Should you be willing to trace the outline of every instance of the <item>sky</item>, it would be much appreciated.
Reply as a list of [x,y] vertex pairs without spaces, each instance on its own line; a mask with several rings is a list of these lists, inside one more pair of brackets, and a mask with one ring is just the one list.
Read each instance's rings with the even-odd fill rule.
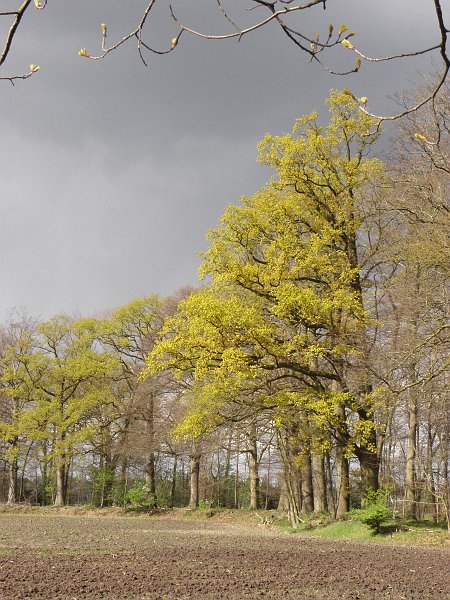
[[[15,83],[0,82],[0,183],[0,323],[14,307],[25,307],[31,316],[44,319],[60,313],[87,315],[100,313],[147,294],[169,295],[185,285],[196,285],[200,252],[206,248],[205,233],[217,224],[225,206],[257,191],[272,174],[257,163],[257,143],[267,131],[275,135],[290,130],[295,118],[322,106],[330,88],[349,87],[356,95],[369,97],[369,108],[377,113],[396,112],[390,95],[410,87],[432,68],[426,58],[363,67],[359,73],[345,79],[333,76],[309,63],[273,25],[235,42],[210,42],[184,34],[176,50],[167,56],[148,56],[148,68],[143,65],[132,42],[98,62],[78,57],[78,50],[85,47],[93,55],[100,52],[100,23],[108,24],[108,42],[115,42],[135,27],[146,4],[145,0],[49,0],[46,9],[28,13],[15,39],[13,51],[2,71],[2,76],[24,72],[32,62],[41,68],[30,80]],[[359,34],[351,40],[370,56],[421,48],[438,42],[433,0],[328,0],[326,11],[317,6],[296,21],[307,32],[327,32],[329,22],[337,29],[343,23]],[[231,27],[221,16],[216,0],[174,0],[175,13],[189,26],[213,33],[226,33]],[[168,12],[168,1],[159,0],[143,39],[164,50],[177,32]],[[340,46],[329,59],[335,66],[353,66],[355,55]],[[240,11],[242,24],[260,17],[256,11]],[[243,0],[230,0],[225,6],[242,8]],[[15,6],[19,0],[2,0],[2,5]],[[0,33],[4,37],[6,20]]]

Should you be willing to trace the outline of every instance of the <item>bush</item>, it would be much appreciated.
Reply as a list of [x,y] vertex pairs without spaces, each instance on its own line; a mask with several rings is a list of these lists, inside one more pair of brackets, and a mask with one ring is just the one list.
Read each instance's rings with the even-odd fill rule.
[[380,533],[383,524],[393,517],[387,505],[388,498],[390,491],[389,489],[382,489],[375,492],[371,491],[366,494],[364,503],[366,508],[350,510],[349,516],[358,520],[365,524],[375,533]]
[[126,503],[131,505],[134,508],[154,508],[156,505],[156,499],[155,495],[149,493],[144,483],[136,483],[126,494]]
[[111,505],[115,506],[119,506],[124,507],[127,501],[127,495],[126,484],[123,482],[114,482],[111,490],[108,495],[108,501]]
[[201,501],[200,499],[198,506],[198,510],[210,511],[211,510],[214,502],[206,499],[202,499]]
[[373,505],[365,509],[355,509],[349,512],[350,517],[355,518],[365,524],[376,533],[379,533],[383,524],[391,518],[391,512],[386,506],[378,505]]

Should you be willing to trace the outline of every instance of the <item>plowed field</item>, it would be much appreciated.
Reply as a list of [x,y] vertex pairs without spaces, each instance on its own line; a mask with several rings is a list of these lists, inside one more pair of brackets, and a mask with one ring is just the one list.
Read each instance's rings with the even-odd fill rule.
[[109,600],[192,599],[197,600],[242,599],[287,599],[406,600],[450,600],[450,553],[448,549],[395,547],[379,544],[342,542],[286,534],[257,527],[253,528],[212,522],[193,522],[141,517],[114,517],[104,518],[81,516],[16,515],[2,514],[0,518],[0,600],[63,600],[102,599]]

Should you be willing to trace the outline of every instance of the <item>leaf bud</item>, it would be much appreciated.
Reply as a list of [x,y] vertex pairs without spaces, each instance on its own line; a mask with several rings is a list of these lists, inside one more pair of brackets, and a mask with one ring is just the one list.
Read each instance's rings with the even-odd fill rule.
[[347,32],[348,28],[344,23],[343,26],[342,24],[339,30],[339,35],[342,35],[346,30]]
[[78,53],[80,57],[89,57],[89,55],[86,49],[85,48],[81,48]]
[[342,93],[349,96],[353,99],[356,100],[356,99],[353,93],[347,88],[343,88],[342,91]]
[[420,133],[415,133],[414,135],[415,139],[420,141],[427,142],[427,141],[424,135]]
[[107,25],[104,23],[101,24],[102,34],[104,36],[106,36],[107,32]]
[[368,101],[368,98],[364,96],[359,99],[359,101],[364,105],[366,105]]
[[361,65],[361,59],[359,58],[356,59],[355,69],[358,71],[360,69]]
[[341,43],[344,47],[351,49],[355,48],[354,47],[347,39],[343,39]]
[[329,24],[328,29],[328,33],[330,37],[332,36],[334,28],[332,24]]
[[30,64],[29,67],[30,72],[35,73],[33,72],[37,72],[40,68],[39,66],[34,64]]
[[175,48],[177,46],[178,42],[178,36],[172,39],[172,48]]

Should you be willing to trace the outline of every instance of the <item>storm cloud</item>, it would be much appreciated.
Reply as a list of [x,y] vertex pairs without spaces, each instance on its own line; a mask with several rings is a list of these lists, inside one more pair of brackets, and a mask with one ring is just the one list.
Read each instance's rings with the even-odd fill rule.
[[[396,110],[387,96],[414,85],[419,71],[428,72],[431,68],[428,58],[362,68],[352,79],[333,77],[305,60],[273,26],[236,42],[211,43],[185,35],[176,51],[165,57],[150,56],[146,69],[132,44],[96,63],[77,56],[82,46],[94,54],[99,51],[101,21],[108,24],[109,41],[117,40],[135,25],[146,2],[115,0],[50,0],[46,10],[31,12],[15,41],[14,51],[2,74],[23,72],[30,63],[40,64],[41,70],[29,80],[12,86],[0,81],[1,113],[0,275],[1,279],[0,314],[4,319],[9,308],[20,305],[41,318],[63,311],[87,314],[120,305],[135,297],[151,293],[170,294],[185,285],[197,283],[198,253],[206,247],[205,232],[216,224],[226,205],[256,191],[271,174],[256,163],[256,143],[266,132],[279,133],[290,129],[294,118],[321,106],[330,88],[346,86],[359,95],[369,97],[370,107],[379,112]],[[432,1],[412,0],[350,0],[339,2],[329,1],[325,14],[321,7],[300,18],[304,30],[326,32],[329,23],[344,24],[358,32],[358,45],[369,54],[400,52],[436,43],[436,21]],[[226,27],[214,1],[173,2],[178,14],[195,27],[221,33]],[[176,30],[167,15],[167,6],[163,4],[147,34],[159,48],[167,48]],[[339,47],[332,61],[349,66],[354,62],[353,54]]]

